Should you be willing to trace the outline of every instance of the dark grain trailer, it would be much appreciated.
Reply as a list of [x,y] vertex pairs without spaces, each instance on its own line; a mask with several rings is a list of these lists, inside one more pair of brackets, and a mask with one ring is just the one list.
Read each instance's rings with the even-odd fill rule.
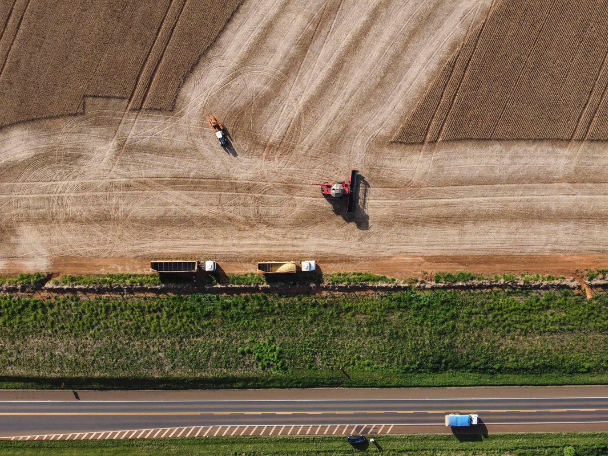
[[155,272],[164,273],[192,273],[197,272],[198,268],[198,261],[192,260],[158,260],[154,261],[151,261],[151,270]]

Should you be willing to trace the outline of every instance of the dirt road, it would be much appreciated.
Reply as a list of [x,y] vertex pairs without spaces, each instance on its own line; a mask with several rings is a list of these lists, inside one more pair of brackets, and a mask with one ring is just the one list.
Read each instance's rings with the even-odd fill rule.
[[[390,143],[403,120],[400,113],[410,112],[451,53],[489,8],[489,0],[428,0],[421,2],[350,0],[247,0],[187,79],[172,113],[127,112],[125,102],[87,98],[84,115],[19,124],[0,131],[0,270],[70,270],[68,258],[102,259],[82,262],[82,272],[143,269],[150,258],[201,257],[237,265],[260,259],[336,259],[327,269],[371,270],[398,276],[409,268],[413,270],[491,269],[516,270],[542,271],[606,265],[605,222],[608,218],[608,156],[605,143],[531,142],[457,142],[418,146]],[[351,220],[340,206],[334,209],[311,182],[347,179],[354,167],[361,171],[358,208]],[[216,114],[229,131],[233,148],[224,152],[204,119],[208,113]],[[557,265],[545,255],[558,255],[563,262]],[[127,262],[109,267],[115,257]],[[403,266],[392,267],[395,256]]]

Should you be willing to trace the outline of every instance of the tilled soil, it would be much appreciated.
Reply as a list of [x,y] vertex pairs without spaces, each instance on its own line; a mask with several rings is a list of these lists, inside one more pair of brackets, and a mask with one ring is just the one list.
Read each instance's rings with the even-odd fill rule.
[[[31,122],[0,130],[0,271],[30,270],[80,273],[145,272],[149,259],[188,257],[217,260],[229,272],[253,271],[256,261],[317,259],[323,271],[364,270],[405,278],[426,271],[467,270],[477,272],[522,271],[561,274],[580,268],[606,266],[605,222],[608,217],[608,159],[604,142],[531,142],[465,141],[416,146],[391,143],[403,120],[401,113],[410,112],[449,57],[485,14],[491,3],[484,0],[404,2],[398,1],[246,0],[187,79],[172,113],[126,111],[125,101],[87,98],[84,115]],[[312,182],[347,180],[352,168],[361,171],[356,214],[345,214],[345,201],[331,204]],[[204,119],[213,112],[227,128],[232,145],[224,151]]]

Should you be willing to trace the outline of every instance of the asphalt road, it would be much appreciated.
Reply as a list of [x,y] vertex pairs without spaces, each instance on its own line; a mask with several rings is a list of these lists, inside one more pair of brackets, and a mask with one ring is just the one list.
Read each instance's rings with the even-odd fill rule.
[[[608,396],[556,397],[554,392],[546,397],[504,397],[504,389],[496,389],[497,397],[470,397],[475,390],[469,389],[460,390],[460,397],[452,390],[446,390],[445,397],[403,399],[396,392],[392,398],[389,390],[379,398],[365,399],[365,389],[352,394],[352,398],[336,397],[331,399],[331,393],[322,395],[311,393],[312,399],[266,398],[257,400],[203,399],[165,399],[162,393],[148,393],[149,398],[134,400],[123,400],[125,393],[115,400],[110,396],[100,400],[76,399],[77,393],[72,399],[44,400],[37,398],[30,400],[0,400],[0,437],[20,435],[104,431],[124,429],[178,427],[183,426],[236,426],[241,425],[262,426],[325,425],[364,425],[384,424],[417,428],[427,425],[430,433],[440,431],[446,413],[477,413],[484,426],[508,425],[515,432],[530,430],[532,426],[542,425],[547,430],[567,430],[570,425],[574,431],[586,424],[608,430]],[[544,388],[536,388],[536,395],[540,396]],[[223,397],[231,397],[227,391]],[[284,392],[279,396],[289,395]]]

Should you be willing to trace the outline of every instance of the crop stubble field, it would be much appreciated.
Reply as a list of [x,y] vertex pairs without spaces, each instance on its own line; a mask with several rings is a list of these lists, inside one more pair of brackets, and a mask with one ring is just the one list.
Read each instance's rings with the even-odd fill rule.
[[[474,139],[543,140],[607,140],[606,91],[606,41],[608,37],[608,3],[604,0],[542,0],[531,2],[524,0],[498,1],[487,17],[465,41],[433,83],[395,139],[405,143],[420,143],[425,141]],[[425,119],[426,129],[420,129],[420,119]]]
[[[204,2],[176,0],[144,11],[139,2],[109,2],[99,13],[81,16],[92,23],[113,14],[108,8],[126,8],[109,47],[117,52],[103,55],[85,88],[52,108],[79,111],[85,94],[84,111],[79,115],[21,123],[0,129],[0,270],[48,270],[63,257],[130,258],[212,256],[219,261],[234,262],[253,259],[354,258],[386,259],[397,256],[446,255],[488,255],[597,254],[605,252],[605,221],[608,217],[608,159],[603,142],[539,141],[444,141],[405,145],[391,141],[428,90],[432,90],[437,118],[420,116],[415,130],[443,137],[458,105],[444,104],[443,94],[458,100],[473,72],[476,37],[484,35],[494,20],[500,41],[500,21],[491,18],[503,10],[519,17],[506,3],[486,0],[428,0],[420,2],[349,0],[245,0],[184,82],[175,101],[168,98],[191,68],[174,64],[176,58],[196,62],[198,45],[179,47],[179,43],[201,39],[197,23],[208,19]],[[357,211],[352,220],[324,200],[312,181],[345,180],[355,167],[363,175]],[[48,14],[67,14],[67,3],[30,1],[20,27],[37,27],[49,36],[73,33],[71,28],[53,30],[40,23]],[[604,9],[603,3],[588,1],[577,9],[563,1],[555,3],[573,14],[568,23],[600,22],[590,25],[584,35],[603,33],[603,16],[588,15],[588,4]],[[223,152],[203,117],[215,112],[231,133],[234,154]],[[141,37],[141,48],[153,51],[134,63],[121,62],[127,52],[116,37],[129,33]],[[598,70],[597,83],[581,118],[593,124],[589,109],[601,109],[603,72]],[[576,79],[594,80],[593,70],[564,72],[556,65],[546,71],[561,73],[564,88]],[[158,14],[156,35],[139,34],[131,25]],[[528,61],[552,47],[551,37],[540,33]],[[9,70],[24,43],[16,33],[4,71]],[[512,104],[525,102],[526,92],[509,91],[498,95]],[[530,31],[539,27],[534,15],[544,2],[529,3]],[[118,64],[126,68],[115,85],[105,77]],[[180,10],[192,20],[168,33]],[[50,67],[63,72],[82,50],[66,53],[66,67]],[[15,104],[16,114],[39,105],[35,101]],[[92,46],[97,28],[92,27],[82,46]],[[597,68],[602,53],[595,48],[588,51]],[[439,74],[448,86],[445,91],[432,85]],[[135,89],[135,67],[147,83]],[[450,75],[464,75],[462,86],[453,86]],[[533,76],[524,71],[518,81],[522,84]],[[497,115],[489,106],[474,105],[489,110],[484,116]],[[9,36],[6,32],[0,40],[0,52]],[[166,51],[159,57],[152,41]],[[551,14],[546,27],[557,27]],[[557,120],[550,128],[566,129]],[[433,120],[445,118],[445,129]],[[139,106],[162,109],[127,110]],[[128,100],[108,99],[99,95],[110,95]],[[461,59],[473,55],[468,67]],[[26,14],[35,6],[41,14]],[[71,77],[83,81],[77,70]]]

